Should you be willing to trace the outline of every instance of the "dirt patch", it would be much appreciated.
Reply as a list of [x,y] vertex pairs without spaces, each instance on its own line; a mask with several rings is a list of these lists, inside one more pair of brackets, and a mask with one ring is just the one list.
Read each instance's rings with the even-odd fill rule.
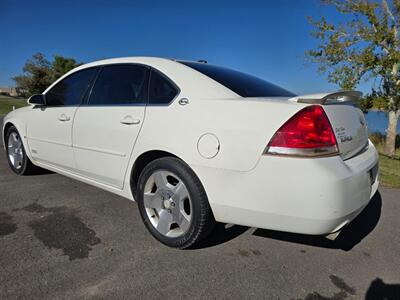
[[330,275],[330,278],[333,284],[341,290],[346,292],[352,295],[355,295],[355,289],[347,284],[343,279],[339,277],[334,275]]
[[329,277],[331,281],[336,287],[340,289],[340,291],[336,293],[329,297],[330,296],[324,296],[317,292],[314,292],[307,295],[304,299],[305,300],[342,300],[346,299],[349,295],[355,295],[356,293],[355,289],[347,284],[343,279],[339,277],[334,275],[330,275]]
[[10,215],[4,212],[0,212],[0,237],[3,236],[5,236],[13,233],[17,230],[17,226],[13,221],[13,217]]
[[88,227],[76,214],[74,210],[64,206],[47,208],[35,203],[23,208],[23,210],[40,215],[34,220],[28,223],[33,230],[35,235],[46,247],[64,250],[63,254],[68,256],[70,260],[87,258],[93,246],[101,242],[100,238],[96,237],[96,232]]

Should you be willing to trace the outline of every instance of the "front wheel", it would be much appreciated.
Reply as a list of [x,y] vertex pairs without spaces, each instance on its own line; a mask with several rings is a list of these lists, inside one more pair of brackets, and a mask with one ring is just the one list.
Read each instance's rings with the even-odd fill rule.
[[13,125],[8,130],[5,137],[7,158],[9,165],[14,172],[19,175],[23,175],[32,174],[37,168],[32,163],[26,154],[21,138],[17,130]]
[[154,160],[145,167],[139,178],[137,195],[139,208],[141,216],[147,228],[156,239],[168,246],[181,249],[186,248],[206,237],[211,231],[215,222],[208,201],[205,191],[200,181],[187,164],[177,158],[169,157]]

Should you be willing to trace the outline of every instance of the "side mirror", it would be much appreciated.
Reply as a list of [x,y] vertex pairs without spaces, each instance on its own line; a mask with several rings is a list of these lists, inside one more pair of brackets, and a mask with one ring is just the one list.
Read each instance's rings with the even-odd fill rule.
[[35,94],[37,95],[33,95],[27,100],[28,104],[30,104],[42,106],[46,105],[45,96],[41,94]]

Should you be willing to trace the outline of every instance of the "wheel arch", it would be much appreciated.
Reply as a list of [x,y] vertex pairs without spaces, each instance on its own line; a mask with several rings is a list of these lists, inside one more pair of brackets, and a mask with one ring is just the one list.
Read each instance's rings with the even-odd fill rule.
[[31,161],[32,159],[30,151],[26,137],[26,123],[22,120],[17,119],[19,118],[10,118],[5,120],[4,119],[2,135],[3,134],[2,140],[4,148],[5,150],[6,144],[6,134],[10,127],[14,126],[18,132],[21,138],[26,154]]
[[173,157],[179,159],[183,161],[181,158],[169,152],[161,150],[149,150],[139,155],[136,159],[133,165],[130,176],[130,184],[132,195],[136,200],[137,183],[139,179],[141,173],[145,166],[156,159],[162,158],[165,157]]
[[2,141],[5,148],[6,146],[6,136],[7,132],[9,129],[9,128],[13,126],[16,127],[12,122],[6,122],[3,127],[3,132]]

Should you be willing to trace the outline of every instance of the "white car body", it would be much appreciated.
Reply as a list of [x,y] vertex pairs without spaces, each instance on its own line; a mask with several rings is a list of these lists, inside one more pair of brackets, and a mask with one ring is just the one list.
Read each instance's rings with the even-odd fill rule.
[[[58,82],[70,74],[82,69],[94,66],[123,63],[143,64],[159,70],[174,82],[180,90],[173,102],[166,106],[97,106],[55,107],[47,109],[34,109],[32,105],[11,112],[4,118],[3,133],[11,123],[18,129],[29,159],[36,165],[101,188],[134,201],[131,183],[132,171],[137,160],[154,151],[171,154],[181,159],[192,168],[204,187],[214,216],[217,221],[255,227],[307,234],[327,234],[337,231],[357,216],[367,204],[378,188],[378,177],[376,173],[371,183],[371,170],[377,166],[378,156],[373,144],[367,140],[365,122],[359,110],[343,103],[322,105],[335,131],[340,154],[328,157],[306,158],[264,154],[268,143],[275,133],[287,120],[301,109],[310,105],[305,99],[323,99],[327,94],[295,97],[291,99],[271,98],[244,98],[210,78],[178,62],[167,59],[144,57],[133,57],[104,60],[83,65],[65,75],[46,90],[44,94]],[[341,129],[350,138],[341,140],[338,133]],[[131,125],[121,124],[124,118],[129,118]]]

